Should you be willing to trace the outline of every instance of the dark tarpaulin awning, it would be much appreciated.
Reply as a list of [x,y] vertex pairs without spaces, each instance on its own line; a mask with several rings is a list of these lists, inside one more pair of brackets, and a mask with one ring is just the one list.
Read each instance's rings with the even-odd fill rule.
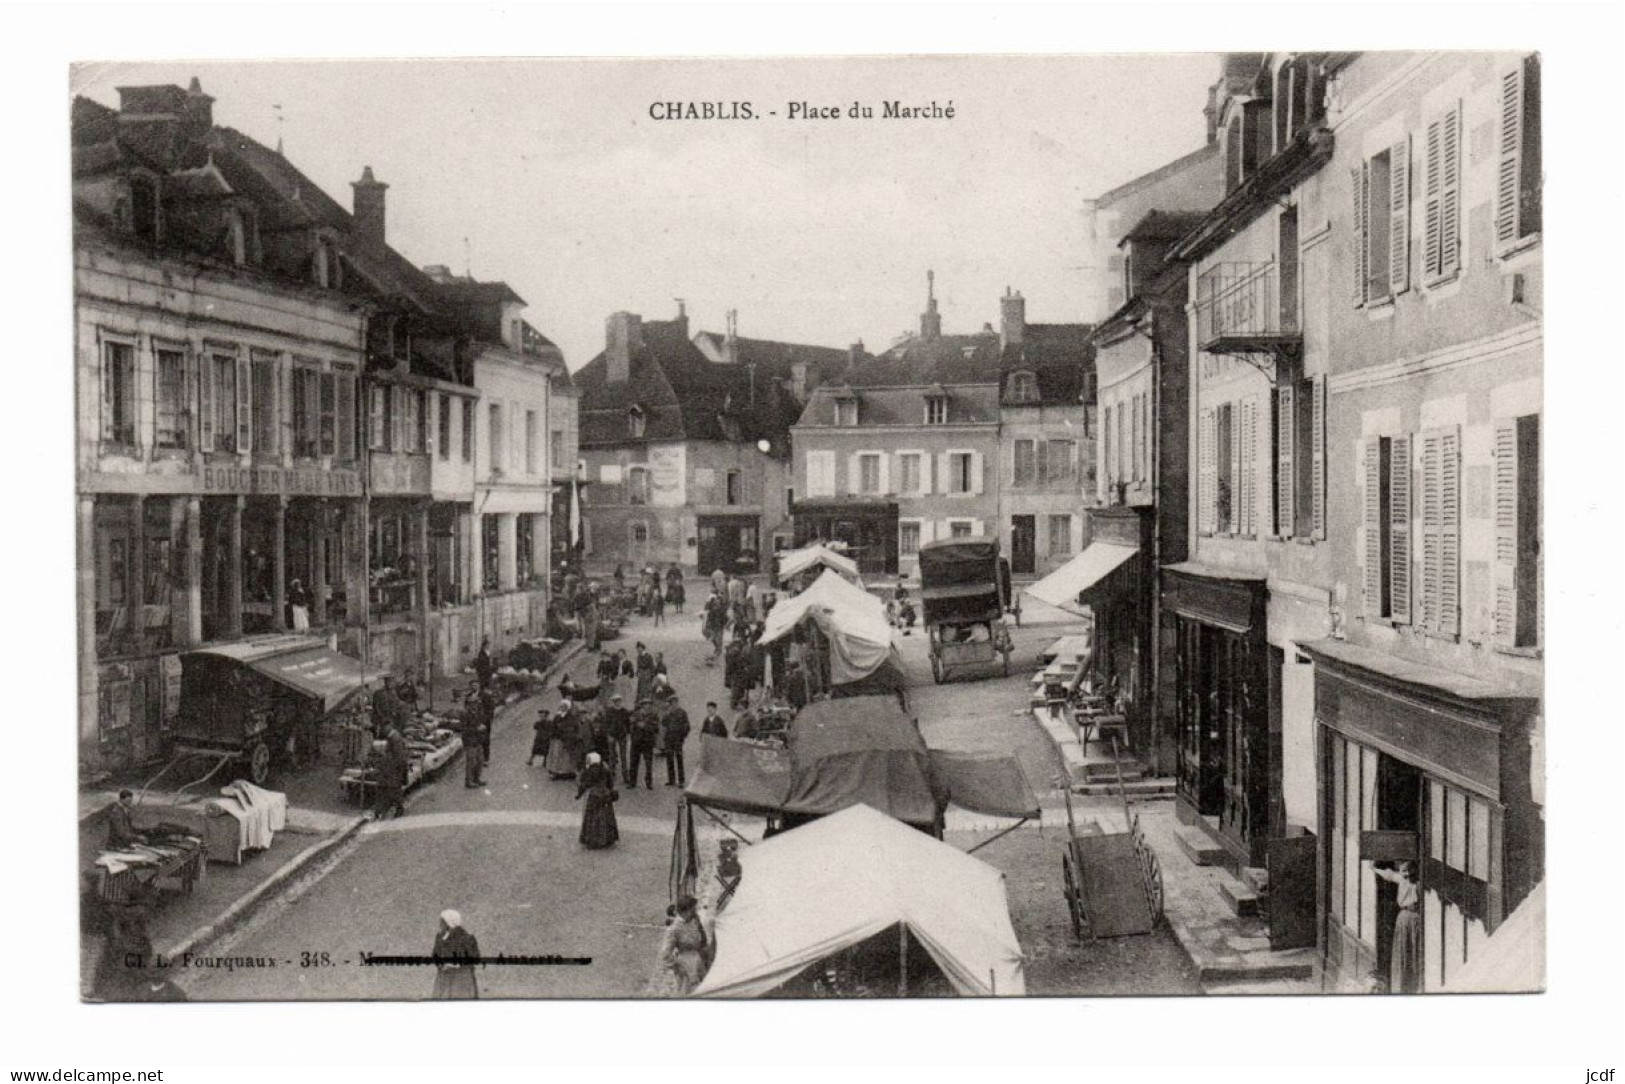
[[931,750],[930,759],[940,786],[945,790],[950,804],[986,815],[1036,819],[1041,813],[1039,803],[1018,761],[1010,756]]
[[370,680],[376,680],[383,674],[380,670],[365,671],[359,661],[324,646],[313,646],[304,649],[248,660],[247,665],[279,683],[319,702],[324,713],[333,711],[359,690]]
[[685,790],[686,797],[702,806],[755,815],[768,815],[782,810],[791,785],[791,762],[788,749],[707,735],[701,735],[699,766],[693,773]]

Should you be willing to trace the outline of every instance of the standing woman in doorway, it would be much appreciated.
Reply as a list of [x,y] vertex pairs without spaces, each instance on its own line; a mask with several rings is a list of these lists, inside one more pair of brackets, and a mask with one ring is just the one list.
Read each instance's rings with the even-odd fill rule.
[[1398,910],[1394,925],[1390,961],[1389,990],[1393,993],[1420,993],[1422,986],[1420,895],[1414,862],[1404,861],[1394,866],[1375,865],[1374,870],[1376,876],[1396,885]]

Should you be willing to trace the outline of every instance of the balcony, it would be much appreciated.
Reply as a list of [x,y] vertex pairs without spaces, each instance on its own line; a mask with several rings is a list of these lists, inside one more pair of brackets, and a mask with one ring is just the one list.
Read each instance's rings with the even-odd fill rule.
[[1296,281],[1289,283],[1286,297],[1282,296],[1277,263],[1219,263],[1199,276],[1197,286],[1197,341],[1202,352],[1225,355],[1262,353],[1295,356],[1301,352],[1303,337],[1298,312]]

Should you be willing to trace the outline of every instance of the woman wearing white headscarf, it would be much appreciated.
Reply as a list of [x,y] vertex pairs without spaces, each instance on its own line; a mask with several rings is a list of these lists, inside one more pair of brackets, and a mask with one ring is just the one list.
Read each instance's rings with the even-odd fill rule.
[[618,826],[614,811],[614,803],[618,797],[612,772],[603,764],[601,756],[596,752],[587,754],[585,767],[579,776],[577,798],[587,797],[579,839],[588,849],[602,849],[613,845],[618,839]]
[[460,913],[449,908],[441,913],[439,930],[434,943],[433,951],[437,972],[432,996],[437,999],[477,999],[479,995],[475,967],[480,954],[477,939],[463,927]]

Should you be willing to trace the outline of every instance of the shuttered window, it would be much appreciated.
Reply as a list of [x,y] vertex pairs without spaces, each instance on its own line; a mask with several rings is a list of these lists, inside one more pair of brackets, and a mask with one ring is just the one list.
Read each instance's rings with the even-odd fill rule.
[[1353,301],[1356,306],[1363,305],[1366,300],[1367,275],[1366,266],[1367,243],[1366,239],[1367,229],[1366,217],[1367,201],[1367,166],[1363,163],[1351,169],[1351,230],[1350,263],[1353,281]]
[[1389,581],[1387,563],[1390,551],[1388,541],[1390,522],[1386,513],[1387,482],[1390,476],[1387,457],[1389,447],[1386,438],[1368,438],[1364,448],[1363,471],[1364,479],[1362,521],[1364,540],[1363,587],[1365,615],[1372,618],[1385,619],[1389,613],[1388,585]]
[[236,386],[237,396],[236,409],[237,431],[237,451],[246,453],[253,450],[252,416],[254,398],[252,373],[250,357],[240,355],[237,360]]
[[1018,439],[1013,442],[1013,485],[1020,487],[1033,485],[1037,480],[1037,458],[1035,442],[1030,439]]
[[1355,304],[1384,302],[1409,288],[1410,144],[1408,136],[1365,161],[1359,168],[1350,171],[1353,199],[1354,269],[1356,273]]
[[1494,425],[1493,506],[1495,541],[1493,570],[1494,642],[1500,648],[1535,648],[1540,642],[1541,543],[1539,477],[1539,415],[1496,420]]
[[101,435],[103,440],[112,443],[134,445],[136,437],[135,344],[128,342],[104,341],[102,345],[102,392]]
[[1411,474],[1412,468],[1411,437],[1401,436],[1368,438],[1364,450],[1364,487],[1362,525],[1364,540],[1364,607],[1366,616],[1401,623],[1410,623],[1412,610]]
[[1254,536],[1257,532],[1256,506],[1257,502],[1257,400],[1249,398],[1239,402],[1239,456],[1239,475],[1236,488],[1238,499],[1236,529],[1241,535]]
[[1461,107],[1459,101],[1428,123],[1426,134],[1424,177],[1424,205],[1423,278],[1430,282],[1455,276],[1460,267]]
[[1235,486],[1239,472],[1239,443],[1236,438],[1236,412],[1234,403],[1226,403],[1217,408],[1215,428],[1216,445],[1215,452],[1217,476],[1215,488],[1217,525],[1216,530],[1222,533],[1234,533],[1236,529],[1235,513],[1237,504]]
[[1284,538],[1294,534],[1294,499],[1297,482],[1295,470],[1296,420],[1295,398],[1296,387],[1288,380],[1274,390],[1273,426],[1275,450],[1275,511],[1274,534]]
[[1198,429],[1198,526],[1201,533],[1210,535],[1216,532],[1217,516],[1216,424],[1215,411],[1211,408],[1200,411]]
[[1309,384],[1311,399],[1309,447],[1311,510],[1311,533],[1316,540],[1325,540],[1327,536],[1326,485],[1326,454],[1327,388],[1326,377],[1323,373],[1310,379]]
[[356,457],[356,377],[349,371],[335,371],[337,440],[336,457],[342,461],[353,461]]
[[1396,296],[1409,288],[1410,244],[1409,224],[1410,216],[1410,170],[1411,166],[1410,141],[1408,136],[1394,144],[1389,150],[1389,184],[1388,188],[1389,234],[1388,266],[1389,270],[1389,293]]
[[1440,636],[1454,637],[1459,633],[1460,611],[1460,494],[1459,431],[1456,426],[1428,431],[1417,436],[1421,450],[1421,488],[1418,505],[1421,522],[1421,543],[1420,626]]
[[1496,144],[1496,162],[1494,236],[1498,248],[1505,249],[1541,229],[1540,171],[1540,122],[1539,57],[1529,56],[1502,75],[1500,87],[1500,107]]
[[1397,623],[1409,623],[1411,619],[1411,474],[1412,466],[1410,437],[1397,435],[1389,441],[1387,498],[1389,603],[1388,616]]

